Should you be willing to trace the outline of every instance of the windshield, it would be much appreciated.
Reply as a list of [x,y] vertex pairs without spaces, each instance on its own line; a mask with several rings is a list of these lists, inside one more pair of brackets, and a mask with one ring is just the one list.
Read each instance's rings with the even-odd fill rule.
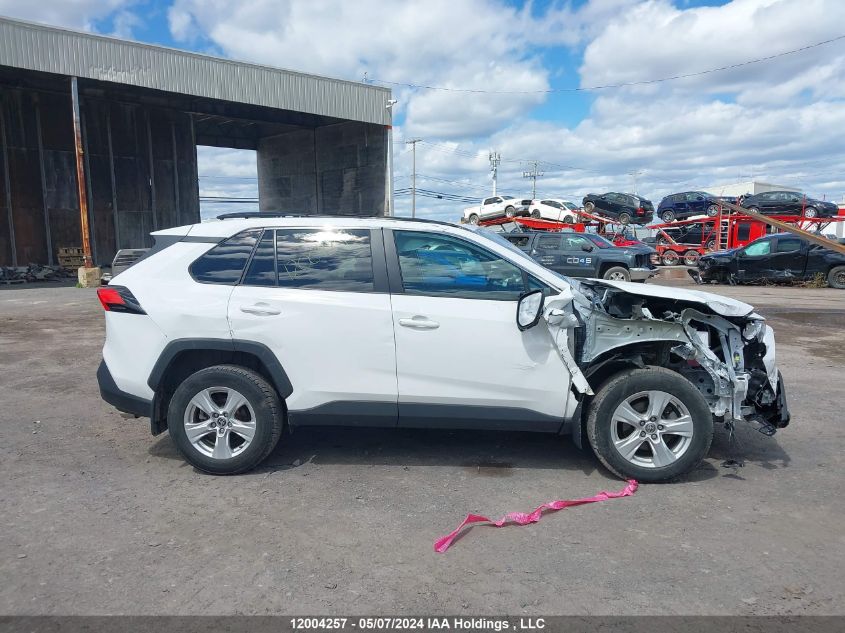
[[[463,228],[471,231],[480,236],[508,249],[509,252],[517,256],[519,260],[527,261],[533,264],[539,263],[499,234],[482,227],[471,225],[464,225]],[[568,284],[575,285],[572,279],[566,276],[549,269],[545,269],[558,277]]]
[[564,202],[562,203],[565,208],[569,210],[577,210],[578,208],[574,203],[570,202]]
[[502,195],[504,196],[501,196],[503,200],[516,199],[512,196],[506,195]]

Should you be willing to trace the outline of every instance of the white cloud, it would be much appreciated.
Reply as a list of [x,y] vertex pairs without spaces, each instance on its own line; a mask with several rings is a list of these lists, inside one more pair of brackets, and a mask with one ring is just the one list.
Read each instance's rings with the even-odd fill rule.
[[0,14],[14,18],[53,25],[73,28],[90,30],[93,21],[105,18],[118,10],[134,4],[136,0],[43,0],[39,1],[25,0],[0,0]]
[[411,135],[447,138],[467,138],[490,134],[545,100],[545,96],[536,92],[548,89],[550,69],[544,67],[537,56],[545,46],[579,43],[596,25],[607,20],[622,6],[631,4],[633,0],[594,1],[576,10],[564,3],[539,12],[530,4],[520,10],[501,0],[413,0],[387,6],[380,0],[360,0],[356,2],[312,2],[267,0],[233,3],[223,0],[176,0],[168,15],[173,36],[188,42],[201,32],[229,56],[292,69],[360,80],[366,71],[371,79],[453,88],[510,91],[525,91],[529,94],[477,95],[460,92],[396,89],[400,111],[407,114],[405,126]]
[[[620,14],[586,47],[581,72],[582,86],[589,86],[641,81],[692,73],[783,53],[842,35],[845,22],[845,4],[839,0],[735,0],[723,6],[680,10],[666,0],[651,0]],[[764,62],[671,82],[671,90],[691,95],[736,93],[740,102],[785,103],[807,90],[815,97],[826,97],[832,88],[842,97],[842,79],[845,68],[845,47],[841,41]],[[654,86],[647,94],[661,90],[663,86]]]

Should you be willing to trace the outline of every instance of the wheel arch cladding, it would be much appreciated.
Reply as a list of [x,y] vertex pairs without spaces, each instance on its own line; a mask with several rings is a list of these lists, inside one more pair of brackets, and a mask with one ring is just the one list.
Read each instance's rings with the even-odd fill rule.
[[293,387],[285,370],[273,352],[265,345],[250,341],[219,339],[178,339],[170,342],[161,353],[151,372],[147,382],[155,394],[153,402],[153,415],[151,419],[151,431],[154,436],[167,429],[167,412],[170,400],[179,383],[193,373],[207,367],[220,364],[233,364],[252,369],[262,375],[276,390],[282,400],[288,398],[293,392]]

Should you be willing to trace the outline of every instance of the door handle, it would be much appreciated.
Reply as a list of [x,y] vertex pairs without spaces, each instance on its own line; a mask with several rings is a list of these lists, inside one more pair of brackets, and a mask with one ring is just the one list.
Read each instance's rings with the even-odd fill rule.
[[259,316],[272,316],[281,314],[281,310],[272,307],[268,304],[263,302],[259,302],[249,306],[241,306],[240,309],[242,312]]
[[431,330],[439,328],[439,323],[419,315],[412,318],[400,318],[399,323],[401,326],[415,329],[426,330]]

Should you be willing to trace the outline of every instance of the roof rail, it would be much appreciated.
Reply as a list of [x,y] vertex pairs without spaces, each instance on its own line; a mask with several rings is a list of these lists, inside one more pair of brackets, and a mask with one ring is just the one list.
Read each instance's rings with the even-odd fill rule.
[[263,212],[237,212],[222,214],[215,217],[219,220],[236,219],[284,218],[324,218],[328,219],[349,218],[361,220],[369,219],[390,220],[409,222],[455,226],[455,223],[444,221],[431,219],[388,216],[346,216],[319,214],[296,213],[269,211]]

